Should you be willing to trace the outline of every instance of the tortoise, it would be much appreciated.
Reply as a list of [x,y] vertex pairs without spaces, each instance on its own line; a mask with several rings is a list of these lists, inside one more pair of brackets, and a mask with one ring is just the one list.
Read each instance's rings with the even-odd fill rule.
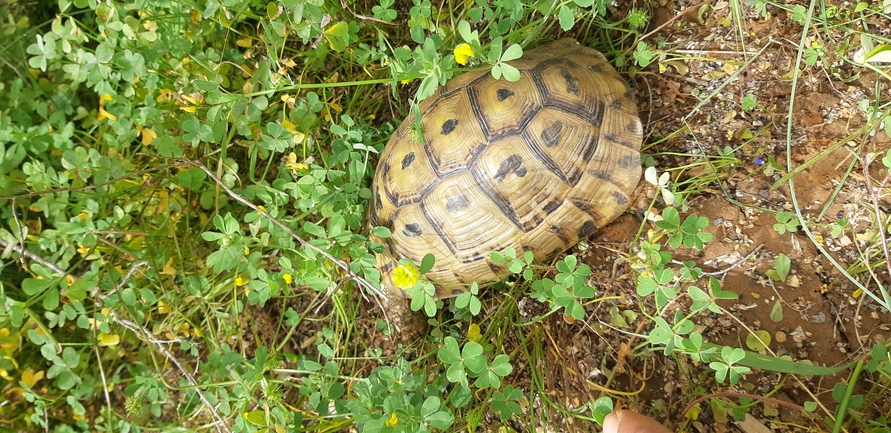
[[391,276],[403,257],[419,263],[428,252],[435,256],[435,266],[425,275],[435,286],[437,300],[465,293],[475,280],[481,288],[504,279],[511,271],[490,259],[490,253],[512,247],[518,252],[533,251],[536,261],[550,261],[623,213],[641,176],[640,151],[643,130],[629,87],[602,54],[571,39],[562,39],[529,51],[510,64],[521,71],[519,82],[495,80],[488,70],[465,73],[453,79],[419,105],[422,134],[413,131],[416,116],[409,115],[394,132],[381,155],[373,182],[368,227],[382,226],[391,230],[387,240],[371,236],[385,248],[376,258],[385,295],[384,307],[401,340],[416,337],[423,328],[423,319],[411,311],[405,291],[395,286]]

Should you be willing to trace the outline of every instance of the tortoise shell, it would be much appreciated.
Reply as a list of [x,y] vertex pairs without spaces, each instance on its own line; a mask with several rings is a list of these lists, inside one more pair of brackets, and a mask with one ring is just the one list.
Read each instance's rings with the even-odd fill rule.
[[641,174],[640,159],[642,127],[630,89],[602,54],[571,39],[563,39],[526,52],[520,59],[509,63],[520,70],[521,78],[516,83],[493,79],[489,71],[470,72],[453,79],[420,105],[422,135],[414,131],[415,116],[409,115],[393,134],[381,156],[373,182],[369,225],[389,227],[392,236],[383,242],[386,251],[376,259],[387,294],[405,295],[392,284],[392,273],[399,259],[408,258],[418,264],[427,253],[435,255],[435,266],[425,276],[437,286],[437,299],[463,294],[474,280],[484,287],[509,275],[508,268],[490,261],[490,253],[512,247],[519,251],[530,250],[538,261],[551,260],[624,212]]

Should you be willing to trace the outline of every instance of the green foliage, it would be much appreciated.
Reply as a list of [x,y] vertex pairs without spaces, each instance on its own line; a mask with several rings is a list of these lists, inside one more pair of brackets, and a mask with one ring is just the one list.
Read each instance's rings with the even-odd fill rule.
[[805,20],[807,17],[807,9],[802,5],[795,5],[792,10],[791,19],[796,22],[800,24],[804,24]]
[[478,297],[479,291],[478,283],[473,282],[468,292],[463,293],[456,298],[455,303],[456,307],[460,309],[467,309],[473,316],[479,315],[482,305]]
[[492,410],[499,414],[500,418],[504,420],[522,413],[522,409],[519,403],[524,397],[522,391],[512,386],[509,385],[504,387],[504,391],[498,391],[493,394],[492,401]]
[[632,8],[628,13],[626,18],[631,29],[636,30],[640,30],[644,29],[649,22],[650,17],[648,11],[644,9],[638,8]]
[[662,214],[662,220],[655,223],[657,227],[664,230],[671,235],[668,244],[671,248],[677,248],[682,245],[688,248],[694,248],[698,250],[702,250],[705,243],[711,240],[713,235],[710,233],[702,231],[709,223],[707,218],[691,214],[686,217],[682,223],[677,209],[673,207],[667,207]]
[[466,388],[469,386],[467,377],[476,378],[474,386],[481,389],[489,387],[496,388],[501,388],[501,378],[511,373],[513,369],[509,361],[509,356],[502,354],[495,356],[490,363],[484,353],[484,346],[472,341],[465,342],[463,349],[460,349],[456,339],[450,336],[445,338],[443,343],[438,352],[438,359],[448,366],[446,376],[450,382],[457,383]]
[[411,365],[401,360],[393,366],[380,366],[367,378],[356,384],[355,388],[356,398],[349,401],[349,408],[356,417],[356,424],[368,432],[413,431],[431,431],[430,428],[442,430],[448,429],[454,422],[454,415],[448,408],[445,401],[429,393],[436,389],[435,387],[424,388],[422,378],[411,372]]
[[780,252],[774,261],[774,268],[767,271],[766,275],[772,279],[781,281],[785,282],[787,277],[789,274],[791,265],[791,261],[788,256]]
[[740,107],[745,111],[750,111],[757,107],[757,100],[755,96],[751,94],[747,94],[741,99]]
[[761,15],[763,18],[768,16],[767,8],[768,0],[746,0],[745,3],[746,6],[749,6],[754,8],[757,14]]
[[635,50],[632,55],[638,65],[642,68],[647,67],[651,63],[654,56],[654,53],[649,46],[645,42],[640,42],[637,46]]
[[774,230],[779,234],[783,234],[787,232],[795,232],[801,224],[794,214],[787,212],[778,212],[775,216],[777,223],[773,225]]
[[594,401],[595,402],[590,402],[588,406],[592,412],[592,414],[596,421],[601,425],[603,425],[603,422],[606,416],[614,410],[614,404],[611,398],[607,397],[601,397]]
[[709,363],[709,367],[715,371],[715,376],[718,382],[722,382],[729,377],[729,381],[732,386],[739,382],[740,376],[751,372],[750,368],[744,366],[734,365],[745,357],[745,350],[737,348],[723,347],[717,360]]

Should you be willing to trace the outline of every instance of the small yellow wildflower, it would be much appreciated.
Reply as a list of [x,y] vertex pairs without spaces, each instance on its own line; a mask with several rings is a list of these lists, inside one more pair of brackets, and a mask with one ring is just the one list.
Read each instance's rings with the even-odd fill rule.
[[385,422],[387,426],[394,426],[398,424],[398,418],[397,413],[393,412],[388,420]]
[[104,347],[115,346],[120,343],[120,336],[117,334],[109,334],[102,332],[98,333],[99,346]]
[[482,336],[480,332],[480,328],[478,324],[473,323],[468,327],[467,338],[468,340],[474,342],[479,342]]
[[250,254],[250,251],[248,247],[245,247],[244,251],[244,255],[247,256]]
[[156,102],[160,103],[164,103],[174,98],[176,93],[170,89],[163,88],[158,91],[158,95],[156,97]]
[[235,278],[235,285],[238,286],[245,284],[245,282],[243,278],[239,276]]
[[463,43],[454,48],[454,53],[456,62],[462,65],[467,64],[470,59],[474,57],[475,54],[473,49],[468,43]]
[[97,121],[101,121],[107,119],[111,119],[109,120],[115,121],[117,120],[116,116],[108,112],[102,107],[100,105]]
[[308,169],[309,165],[305,163],[298,163],[296,153],[292,152],[287,156],[282,158],[282,160],[286,165],[289,168],[296,171],[302,171]]
[[399,265],[394,271],[392,276],[393,284],[397,287],[403,289],[408,289],[414,287],[418,282],[420,275],[419,270],[413,264]]
[[258,216],[259,215],[262,215],[261,209],[262,211],[266,211],[265,207],[261,205],[257,208],[260,209],[256,212]]
[[22,371],[21,376],[22,381],[26,383],[28,386],[33,388],[36,383],[41,380],[44,376],[44,371],[40,370],[35,373],[30,369]]
[[289,285],[292,283],[293,279],[293,277],[288,273],[286,273],[282,275],[283,280]]
[[139,131],[141,135],[141,141],[143,145],[150,145],[157,136],[157,134],[152,130],[148,128],[141,128]]
[[287,120],[283,120],[285,121],[282,121],[282,126],[289,132],[293,134],[295,134],[299,131],[296,130],[296,125],[291,122]]
[[306,135],[304,133],[300,132],[296,132],[293,137],[292,141],[295,145],[299,145],[303,143],[306,139]]
[[253,45],[253,41],[248,37],[244,37],[246,38],[238,39],[236,41],[236,45],[243,48],[249,48]]

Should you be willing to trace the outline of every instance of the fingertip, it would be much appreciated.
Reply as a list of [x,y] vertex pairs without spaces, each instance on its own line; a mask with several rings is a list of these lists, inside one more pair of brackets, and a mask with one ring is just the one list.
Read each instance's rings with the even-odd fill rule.
[[603,433],[618,433],[619,421],[619,416],[614,412],[607,415],[604,420],[603,425]]

